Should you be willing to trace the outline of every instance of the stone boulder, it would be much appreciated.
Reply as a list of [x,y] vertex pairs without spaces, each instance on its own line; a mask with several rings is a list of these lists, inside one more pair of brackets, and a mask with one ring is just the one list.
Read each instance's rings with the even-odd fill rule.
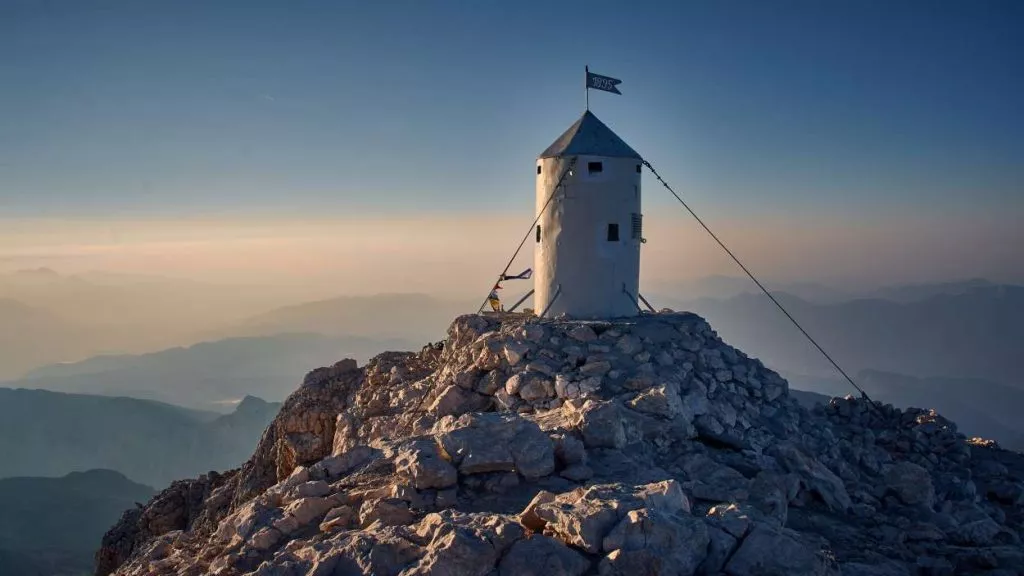
[[643,573],[671,576],[686,576],[694,574],[707,555],[707,550],[710,542],[706,525],[702,521],[686,515],[681,516],[652,510],[643,509],[629,511],[602,541],[602,550],[608,553],[600,564],[599,573],[603,575],[629,575]]
[[694,454],[681,457],[679,464],[686,479],[682,486],[696,498],[717,502],[730,502],[747,500],[749,493],[750,481],[739,472],[734,469],[719,463],[705,454]]
[[596,494],[591,491],[580,493],[573,493],[566,495],[559,495],[554,501],[537,506],[533,513],[543,524],[544,533],[561,541],[567,545],[575,547],[592,554],[596,554],[601,550],[603,539],[629,510],[640,508],[643,504],[637,499],[628,499],[620,500],[609,494]]
[[725,573],[731,576],[770,575],[803,576],[840,576],[838,566],[831,554],[818,544],[809,542],[797,532],[764,524],[756,524],[743,540],[725,567]]
[[519,541],[512,545],[498,565],[498,576],[581,576],[590,569],[591,564],[587,557],[553,538],[538,534]]
[[534,530],[540,530],[566,544],[594,554],[602,550],[603,539],[630,511],[644,508],[667,515],[686,514],[691,506],[675,480],[631,487],[620,484],[596,485],[557,495],[539,494],[521,515],[524,524]]
[[921,466],[910,462],[899,462],[889,467],[885,474],[885,489],[895,494],[901,502],[909,506],[918,506],[930,508],[934,505],[935,492],[929,472]]
[[492,472],[516,472],[525,478],[533,480],[553,473],[555,469],[554,447],[550,438],[533,422],[513,414],[484,413],[464,415],[456,419],[449,417],[438,422],[434,429],[435,438],[443,451],[442,456],[458,468],[460,474],[476,474]]
[[579,429],[586,447],[591,448],[622,448],[626,443],[626,436],[620,407],[616,403],[587,401],[583,406],[580,411],[574,414],[575,426]]
[[416,563],[401,573],[405,576],[421,576],[443,574],[453,576],[486,576],[494,569],[498,561],[515,542],[524,536],[524,531],[520,525],[504,517],[482,514],[465,514],[451,511],[426,516],[417,529],[418,538],[426,542],[426,554]]
[[833,511],[844,512],[850,508],[852,504],[850,497],[841,479],[817,460],[809,456],[791,444],[782,444],[775,447],[771,453],[786,471],[797,475],[805,486],[819,497]]
[[396,460],[396,472],[398,476],[411,482],[417,490],[448,488],[456,484],[459,477],[454,466],[444,459],[436,442],[425,440],[419,440],[411,443],[400,452]]

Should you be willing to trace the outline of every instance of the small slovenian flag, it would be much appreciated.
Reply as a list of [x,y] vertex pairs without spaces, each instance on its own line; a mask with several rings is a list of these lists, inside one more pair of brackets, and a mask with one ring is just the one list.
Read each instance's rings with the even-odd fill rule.
[[504,274],[501,276],[501,280],[530,279],[532,275],[532,269],[528,268],[519,274],[515,275],[510,275]]
[[586,67],[586,85],[587,89],[595,89],[609,92],[621,95],[621,93],[616,86],[621,83],[621,80],[589,72],[589,67]]

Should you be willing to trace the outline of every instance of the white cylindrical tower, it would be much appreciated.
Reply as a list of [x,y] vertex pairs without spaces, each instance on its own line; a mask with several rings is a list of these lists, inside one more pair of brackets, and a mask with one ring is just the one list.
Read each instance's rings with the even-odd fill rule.
[[[637,315],[642,231],[641,200],[641,157],[592,113],[588,111],[539,156],[537,163],[536,209],[540,217],[535,233],[534,304],[537,313],[552,317],[565,313],[570,317],[584,319],[609,318]],[[575,157],[572,173],[562,176]],[[554,198],[545,206],[553,192]],[[562,184],[554,190],[561,178]]]

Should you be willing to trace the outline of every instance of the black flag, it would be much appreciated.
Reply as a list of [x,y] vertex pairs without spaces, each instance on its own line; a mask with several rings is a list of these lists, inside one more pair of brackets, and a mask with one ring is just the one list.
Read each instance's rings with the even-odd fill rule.
[[609,92],[621,95],[621,93],[616,86],[621,83],[621,80],[589,72],[587,68],[586,75],[587,89],[595,89]]

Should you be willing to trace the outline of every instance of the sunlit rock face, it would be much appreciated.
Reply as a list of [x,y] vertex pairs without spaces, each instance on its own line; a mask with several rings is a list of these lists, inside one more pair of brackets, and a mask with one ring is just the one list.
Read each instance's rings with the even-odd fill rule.
[[725,344],[700,316],[667,312],[607,321],[540,320],[520,315],[462,316],[453,321],[445,340],[413,353],[384,353],[360,368],[350,360],[310,372],[263,436],[253,456],[239,469],[175,483],[142,509],[131,511],[107,535],[98,554],[98,574],[171,574],[580,575],[585,574],[872,575],[968,573],[1024,574],[1020,532],[1024,527],[1024,456],[957,434],[955,425],[928,410],[898,410],[848,396],[814,412],[804,409],[789,395],[787,383],[762,363]]

